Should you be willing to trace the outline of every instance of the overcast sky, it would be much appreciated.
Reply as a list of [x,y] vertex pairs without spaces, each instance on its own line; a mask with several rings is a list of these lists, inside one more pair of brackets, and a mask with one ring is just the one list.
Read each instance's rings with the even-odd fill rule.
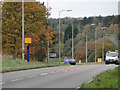
[[35,1],[45,2],[45,4],[46,6],[48,1],[48,6],[52,8],[50,12],[51,12],[51,16],[50,17],[54,18],[58,18],[59,16],[59,11],[61,10],[65,10],[70,9],[73,11],[69,12],[65,12],[65,11],[61,13],[60,17],[62,18],[65,17],[82,17],[97,16],[101,15],[103,16],[114,15],[118,15],[118,4],[119,0],[37,0]]

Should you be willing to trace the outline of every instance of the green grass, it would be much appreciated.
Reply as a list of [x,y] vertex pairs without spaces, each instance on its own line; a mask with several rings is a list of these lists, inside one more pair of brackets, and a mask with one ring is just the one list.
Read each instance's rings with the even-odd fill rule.
[[81,86],[81,88],[118,88],[118,68],[120,68],[120,66],[118,67],[114,68],[116,69],[110,70],[109,70],[98,75],[97,75],[93,81],[87,84],[88,83],[83,83]]
[[[49,60],[49,64],[47,63],[47,59],[44,60],[44,62],[41,62],[33,60],[33,61],[28,63],[25,59],[24,61],[20,59],[12,59],[12,56],[11,58],[9,57],[3,56],[2,59],[2,71],[0,69],[0,72],[7,72],[14,71],[22,70],[33,69],[38,68],[51,67],[58,66],[67,65],[71,65],[69,63],[65,64],[62,63],[64,62],[60,62],[60,65],[59,62],[58,63],[59,60],[58,59],[50,58]],[[83,63],[81,64],[80,65],[86,65],[86,63]],[[94,63],[87,63],[88,64],[96,64]],[[78,63],[76,64],[79,65]]]
[[19,59],[10,59],[3,57],[2,58],[2,72],[7,72],[20,70],[24,70],[36,68],[40,68],[47,67],[58,66],[58,64],[50,64],[52,63],[49,64],[36,61],[32,62],[30,62],[28,63],[25,59],[24,61]]
[[34,69],[39,68],[52,67],[66,65],[71,65],[69,64],[63,64],[63,62],[60,62],[60,65],[59,62],[55,62],[55,60],[54,59],[50,59],[48,64],[47,61],[43,62],[41,62],[33,60],[33,61],[28,63],[25,59],[24,61],[20,59],[13,59],[9,57],[2,57],[2,71],[0,71],[0,72],[4,72],[2,73],[7,72],[16,71],[23,70]]

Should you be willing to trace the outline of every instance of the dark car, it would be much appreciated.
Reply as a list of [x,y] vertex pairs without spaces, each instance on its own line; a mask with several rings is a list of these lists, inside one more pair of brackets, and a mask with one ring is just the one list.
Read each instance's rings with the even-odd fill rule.
[[72,65],[75,65],[76,63],[75,59],[69,59],[69,63]]
[[69,63],[72,65],[75,65],[76,63],[77,62],[73,59],[68,59],[64,61],[64,64]]

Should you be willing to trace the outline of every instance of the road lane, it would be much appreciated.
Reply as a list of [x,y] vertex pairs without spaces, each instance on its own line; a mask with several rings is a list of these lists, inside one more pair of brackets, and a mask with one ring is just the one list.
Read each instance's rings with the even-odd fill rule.
[[[3,88],[74,88],[79,87],[82,83],[87,82],[93,79],[93,77],[100,73],[109,69],[112,69],[118,66],[116,65],[76,65],[74,66],[65,66],[51,67],[47,69],[42,69],[26,70],[21,72],[17,71],[18,72],[4,73],[3,76],[3,82],[6,82],[3,84]],[[9,75],[13,77],[11,79],[9,76]],[[14,75],[18,75],[19,76],[14,76]],[[29,75],[29,79],[28,77]],[[24,75],[21,75],[22,74]]]

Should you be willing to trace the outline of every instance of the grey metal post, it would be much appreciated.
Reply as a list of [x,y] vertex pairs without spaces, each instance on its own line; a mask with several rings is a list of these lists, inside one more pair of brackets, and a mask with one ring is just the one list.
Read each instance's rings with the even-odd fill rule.
[[73,18],[72,21],[72,59],[74,59],[74,46],[73,37],[74,39],[73,34],[73,28],[74,30],[73,25]]
[[71,10],[63,10],[59,11],[59,65],[60,63],[61,59],[60,61],[61,55],[61,45],[60,38],[61,34],[60,36],[61,32],[60,34],[61,31],[60,28],[61,30],[60,25],[60,15],[62,11],[73,11]]
[[[47,63],[49,63],[49,38],[48,41],[48,56]],[[48,32],[48,34],[49,34],[49,33]]]
[[[47,59],[47,63],[49,63],[49,37],[48,38],[48,53],[47,57],[48,55]],[[47,2],[47,10],[48,8],[48,0]],[[48,14],[47,16],[47,23],[48,23]],[[49,36],[49,32],[48,31],[48,36]],[[47,28],[48,28],[48,24],[47,24]]]
[[22,60],[24,60],[24,0],[22,0]]
[[[95,33],[95,64],[96,62],[96,28],[95,31],[94,35]],[[95,24],[91,24],[91,26],[95,26]]]
[[103,35],[103,41],[102,52],[102,60],[104,60],[104,38],[105,32],[104,31],[106,28],[107,27],[102,27],[103,32],[104,32]]
[[87,62],[87,32],[88,28],[87,30],[88,26],[87,25],[86,32],[86,64]]
[[60,47],[61,49],[60,37],[60,16],[61,10],[59,13],[59,64],[60,64],[61,52]]
[[97,48],[96,43],[96,39],[97,29],[95,29],[95,64],[96,62],[96,50]]
[[103,36],[103,42],[102,53],[102,60],[104,60],[104,34]]

